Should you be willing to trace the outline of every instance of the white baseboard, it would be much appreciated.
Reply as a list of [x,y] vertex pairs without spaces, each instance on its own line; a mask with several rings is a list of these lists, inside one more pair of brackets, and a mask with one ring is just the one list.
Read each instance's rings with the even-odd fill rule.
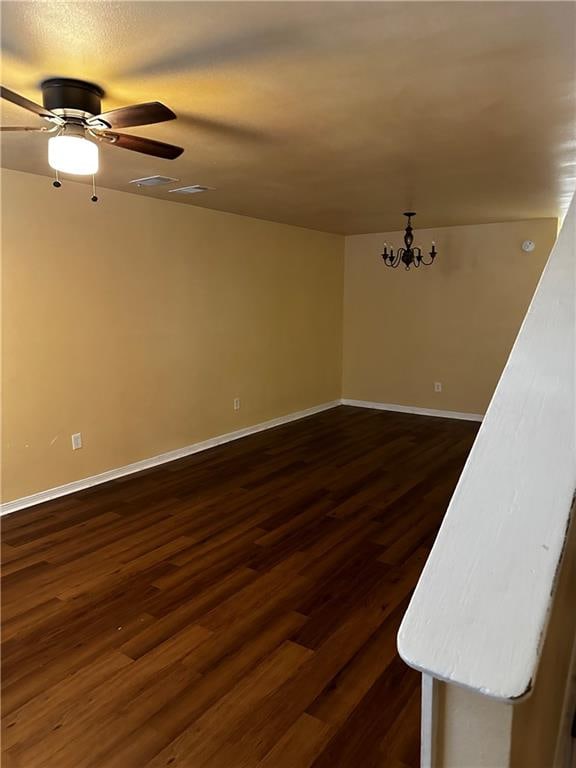
[[345,405],[364,408],[390,411],[420,415],[482,422],[483,418],[483,414],[470,413],[432,409],[392,404],[349,399],[341,399],[340,404]]
[[4,515],[66,495],[131,474],[135,473],[194,454],[225,443],[265,430],[270,429],[336,407],[340,404],[340,400],[336,400],[270,420],[177,449],[92,476],[4,503],[0,505],[0,515]]
[[0,515],[4,515],[122,477],[173,461],[246,436],[300,419],[342,405],[456,419],[482,421],[482,415],[478,414],[447,411],[348,399],[341,399],[326,403],[215,437],[114,469],[24,497],[0,504]]

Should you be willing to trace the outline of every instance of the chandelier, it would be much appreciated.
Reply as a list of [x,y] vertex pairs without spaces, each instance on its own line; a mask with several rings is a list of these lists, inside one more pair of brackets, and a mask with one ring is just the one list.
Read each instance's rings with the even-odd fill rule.
[[401,262],[405,265],[405,269],[409,270],[411,265],[417,268],[422,264],[428,266],[432,264],[437,254],[434,241],[432,241],[432,248],[428,255],[429,261],[422,254],[420,247],[412,247],[413,241],[413,229],[411,225],[411,218],[415,216],[416,212],[404,212],[404,216],[408,217],[408,222],[405,230],[404,239],[405,247],[399,249],[395,252],[391,247],[389,252],[386,243],[384,245],[384,251],[382,255],[385,265],[394,268],[398,267]]

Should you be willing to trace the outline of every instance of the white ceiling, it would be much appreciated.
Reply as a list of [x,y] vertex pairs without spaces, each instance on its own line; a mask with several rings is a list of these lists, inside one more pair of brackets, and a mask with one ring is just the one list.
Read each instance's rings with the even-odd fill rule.
[[[333,232],[356,233],[402,228],[402,210],[417,210],[419,227],[497,221],[559,215],[576,185],[576,5],[571,2],[117,2],[50,2],[2,2],[3,85],[39,101],[38,82],[47,76],[62,75],[95,81],[107,90],[106,107],[159,99],[178,112],[179,120],[131,132],[185,146],[184,156],[168,162],[107,146],[102,148],[98,186],[133,191],[128,180],[156,173],[178,177],[183,183],[213,186],[216,190],[179,201]],[[45,135],[2,134],[3,166],[49,176]],[[38,118],[4,102],[2,124],[31,125]],[[165,188],[134,192],[169,199]]]

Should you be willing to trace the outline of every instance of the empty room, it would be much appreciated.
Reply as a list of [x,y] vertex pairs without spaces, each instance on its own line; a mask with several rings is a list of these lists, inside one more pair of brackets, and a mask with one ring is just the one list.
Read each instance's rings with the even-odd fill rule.
[[576,2],[120,2],[3,0],[0,4],[2,66],[0,97],[1,173],[1,768],[576,768],[576,385]]

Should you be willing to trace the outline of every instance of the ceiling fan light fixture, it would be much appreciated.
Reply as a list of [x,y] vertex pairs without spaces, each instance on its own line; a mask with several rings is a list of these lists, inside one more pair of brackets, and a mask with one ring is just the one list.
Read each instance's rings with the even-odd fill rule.
[[[20,107],[50,123],[50,128],[45,126],[34,128],[25,126],[1,127],[1,131],[38,131],[52,134],[57,131],[56,135],[48,140],[48,165],[57,172],[52,186],[59,188],[58,172],[83,176],[93,176],[99,171],[99,143],[103,142],[116,147],[163,159],[176,159],[184,152],[182,147],[135,135],[117,132],[116,128],[127,128],[165,122],[176,118],[176,114],[162,103],[155,101],[121,107],[107,112],[101,112],[101,100],[104,95],[103,89],[96,84],[76,79],[59,77],[46,79],[41,83],[43,106],[5,87],[0,84],[0,98]],[[97,200],[94,179],[92,201]],[[167,181],[178,181],[171,178]]]
[[97,173],[99,166],[99,150],[97,144],[83,137],[66,135],[59,135],[49,139],[48,146],[48,161],[50,166],[59,172],[77,175],[92,175]]

